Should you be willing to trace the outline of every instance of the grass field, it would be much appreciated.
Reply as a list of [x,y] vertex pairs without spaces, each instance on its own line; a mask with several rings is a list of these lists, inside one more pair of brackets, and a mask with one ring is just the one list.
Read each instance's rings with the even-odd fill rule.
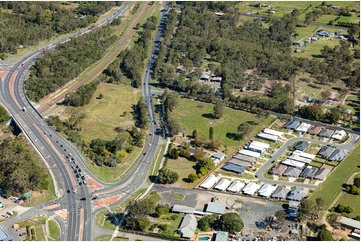
[[[151,224],[156,224],[154,223],[161,224],[166,224],[168,228],[166,231],[160,231],[157,233],[164,235],[171,236],[179,238],[181,236],[175,232],[179,225],[183,217],[181,215],[175,214],[169,213],[171,214],[162,215],[158,218],[154,219],[155,221]],[[148,231],[151,232],[153,231]]]
[[52,200],[56,198],[56,197],[53,180],[50,176],[50,174],[49,173],[48,184],[48,189],[44,191],[41,191],[44,193],[40,195],[35,197],[31,197],[30,199],[31,199],[29,203],[25,206],[30,207],[35,206]]
[[196,170],[193,168],[196,164],[196,162],[190,161],[182,157],[180,157],[176,160],[170,159],[168,159],[166,167],[173,171],[177,172],[179,176],[179,178],[176,184],[180,184],[182,188],[190,189],[194,187],[197,183],[197,181],[193,183],[186,182],[187,178],[190,173],[196,173]]
[[[35,217],[18,223],[21,228],[26,229],[26,226],[30,226],[30,228],[34,228],[36,235],[36,240],[39,241],[45,241],[45,236],[43,231],[42,226],[45,226],[45,221],[46,221],[48,217],[44,216],[40,217]],[[59,233],[60,235],[60,230]]]
[[49,220],[48,222],[50,237],[49,239],[56,240],[60,237],[60,228],[57,222],[53,219]]
[[324,209],[328,209],[331,204],[336,197],[342,192],[342,186],[349,178],[353,173],[359,170],[360,156],[360,145],[358,145],[347,157],[345,160],[343,160],[329,176],[319,187],[310,197],[310,199],[315,201],[319,197],[323,198],[325,202]]
[[[179,98],[179,105],[173,113],[176,120],[178,121],[186,135],[191,135],[193,130],[197,130],[198,133],[208,137],[209,128],[214,127],[214,137],[215,139],[219,138],[222,143],[226,148],[226,154],[230,154],[234,152],[242,145],[262,129],[269,126],[269,125],[274,119],[274,117],[269,117],[262,122],[258,121],[256,115],[250,113],[228,108],[225,108],[222,118],[216,119],[209,118],[213,112],[214,105],[182,98]],[[237,140],[227,137],[227,133],[230,137],[237,132],[237,127],[242,123],[247,121],[255,122],[252,125],[253,129],[249,135],[243,140]]]
[[[119,84],[100,83],[89,104],[83,107],[77,108],[78,109],[86,114],[86,118],[83,120],[82,127],[80,134],[87,143],[96,138],[107,140],[110,140],[116,137],[116,133],[113,129],[117,127],[127,128],[134,125],[134,121],[131,112],[133,111],[132,106],[137,103],[141,95],[140,90],[138,90],[126,85]],[[100,99],[95,98],[102,92],[104,98]],[[126,116],[121,115],[126,111]]]
[[358,215],[360,215],[360,195],[354,195],[343,192],[343,194],[341,198],[337,203],[336,205],[338,204],[342,204],[346,206],[351,206],[353,210],[353,212],[349,214],[352,218]]

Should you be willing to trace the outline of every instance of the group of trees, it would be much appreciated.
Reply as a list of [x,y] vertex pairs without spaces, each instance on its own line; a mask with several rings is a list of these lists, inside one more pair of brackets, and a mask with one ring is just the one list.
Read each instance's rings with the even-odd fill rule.
[[8,121],[10,117],[7,113],[5,109],[1,106],[0,107],[0,125],[4,124],[4,122]]
[[10,195],[19,196],[31,190],[48,189],[48,174],[46,169],[42,166],[40,157],[37,156],[26,143],[26,140],[22,137],[15,138],[5,138],[0,145],[0,187]]
[[141,97],[136,105],[134,105],[134,116],[135,122],[137,127],[144,129],[147,127],[148,119],[148,107],[146,103],[145,105],[144,99],[145,98]]
[[16,53],[20,45],[25,46],[34,45],[42,40],[49,39],[53,36],[70,32],[78,28],[85,27],[96,21],[98,16],[117,4],[117,2],[93,2],[89,3],[85,2],[79,2],[77,6],[62,6],[69,4],[58,2],[0,2],[0,22],[2,23],[0,41],[0,58],[6,58],[5,53]]
[[346,184],[345,189],[345,191],[351,194],[358,195],[360,194],[360,177],[355,177],[353,183],[354,184]]
[[172,171],[168,168],[164,166],[159,170],[158,178],[158,182],[162,184],[172,184],[176,182],[179,178],[179,176],[177,172]]
[[173,112],[177,106],[178,104],[178,99],[177,95],[173,93],[169,93],[167,89],[163,92],[162,98],[164,114],[164,117],[167,127],[169,134],[173,136],[173,135],[177,134],[180,130],[180,126],[173,116]]
[[83,106],[89,103],[100,82],[101,81],[97,80],[90,83],[86,84],[82,86],[75,92],[67,94],[63,102],[66,105],[77,107],[79,106]]
[[218,216],[214,214],[205,216],[200,219],[197,226],[201,231],[210,231],[212,228],[217,227],[224,231],[227,231],[231,233],[236,233],[240,231],[244,226],[243,222],[239,214],[235,213],[231,212],[233,213],[227,213],[223,214],[218,220]]
[[37,101],[46,95],[55,90],[77,76],[93,63],[101,58],[106,50],[116,39],[116,37],[112,35],[111,28],[107,26],[90,33],[73,39],[67,43],[57,46],[55,50],[50,52],[46,52],[35,64],[31,69],[30,75],[26,83],[27,94],[31,100]]
[[349,114],[347,113],[347,109],[344,108],[340,106],[337,106],[333,108],[325,111],[322,105],[316,104],[312,105],[298,107],[300,108],[298,110],[301,117],[306,118],[312,120],[322,121],[334,124],[336,124],[341,118],[346,119]]

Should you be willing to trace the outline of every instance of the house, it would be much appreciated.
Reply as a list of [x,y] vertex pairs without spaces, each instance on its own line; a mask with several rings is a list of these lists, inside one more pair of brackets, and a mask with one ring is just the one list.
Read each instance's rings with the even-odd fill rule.
[[175,204],[172,208],[172,212],[174,213],[187,214],[193,214],[195,210],[195,208],[187,206]]
[[232,158],[233,159],[231,159],[226,162],[239,166],[249,167],[251,164],[245,161],[240,160]]
[[245,161],[253,165],[254,164],[256,163],[256,158],[244,155],[238,154],[235,155],[231,158],[237,159],[243,161]]
[[253,196],[256,192],[261,186],[261,185],[251,182],[250,182],[243,188],[242,192],[245,194]]
[[302,122],[295,130],[301,133],[305,133],[309,130],[307,129],[310,129],[312,125],[304,122]]
[[200,80],[207,81],[209,80],[210,76],[208,74],[204,73],[203,73],[200,78]]
[[342,216],[340,216],[337,220],[340,224],[351,229],[360,229],[360,221],[359,221],[352,219]]
[[199,186],[206,189],[210,189],[212,187],[218,182],[219,178],[214,175],[211,175]]
[[220,163],[222,161],[223,161],[226,156],[223,152],[217,152],[211,156],[212,161],[213,160],[216,165]]
[[300,203],[301,202],[295,201],[289,201],[289,206],[287,207],[291,208],[296,209],[299,207]]
[[264,133],[274,135],[280,137],[284,135],[284,133],[282,132],[267,128],[266,127],[263,131]]
[[221,181],[213,188],[220,191],[225,191],[227,187],[231,184],[231,181],[227,179],[221,179]]
[[318,155],[325,159],[326,159],[333,153],[335,149],[329,146],[324,146],[323,149],[322,147],[318,153]]
[[267,198],[276,190],[277,186],[273,186],[269,184],[264,184],[259,190],[258,192],[259,196],[265,197]]
[[195,216],[190,214],[187,214],[183,219],[177,231],[181,236],[181,237],[190,239],[194,234],[196,229],[197,229],[197,221]]
[[235,193],[239,193],[245,185],[245,184],[238,180],[234,180],[236,181],[233,181],[231,185],[226,189],[227,191]]
[[287,166],[280,164],[276,165],[272,170],[271,172],[274,176],[275,175],[279,176],[283,174],[283,173],[287,168]]
[[293,43],[294,46],[298,46],[303,47],[305,46],[304,42],[300,41],[297,41]]
[[332,130],[326,129],[322,129],[318,135],[318,136],[326,138],[330,138],[332,136],[333,132]]
[[258,152],[256,152],[249,150],[241,149],[243,150],[239,150],[238,153],[243,155],[256,158],[256,159],[260,157],[262,155]]
[[300,123],[301,122],[297,120],[293,120],[285,127],[288,129],[293,129],[293,130],[297,128],[297,127]]
[[228,241],[228,232],[221,231],[217,231],[215,238],[214,242],[215,241]]
[[295,150],[305,151],[310,145],[308,142],[302,141],[300,141],[296,143],[294,147]]
[[211,80],[211,82],[221,82],[222,81],[222,77],[212,77]]
[[310,166],[307,166],[301,173],[299,176],[301,177],[308,178],[312,179],[315,175],[318,172],[319,168]]
[[217,12],[215,13],[217,17],[218,15],[219,17],[224,15],[226,13],[221,12]]
[[225,212],[225,206],[222,204],[217,200],[215,201],[209,202],[206,209],[206,212],[216,214],[224,214]]
[[274,142],[278,141],[279,137],[279,136],[274,135],[270,134],[267,134],[262,132],[258,134],[257,133],[257,137],[267,140],[273,141]]
[[301,50],[302,49],[296,48],[294,52],[297,53],[301,53],[303,51]]
[[298,168],[302,170],[302,169],[305,165],[305,163],[289,159],[287,159],[281,162],[281,163],[285,165],[294,167]]
[[290,190],[286,188],[284,188],[280,186],[278,186],[274,193],[270,196],[273,198],[278,199],[286,199],[287,194],[291,191]]
[[282,175],[287,177],[291,177],[298,178],[302,171],[303,170],[293,167],[288,167],[287,169]]
[[299,188],[297,187],[293,187],[295,188],[291,190],[287,197],[288,200],[300,201],[306,194]]
[[343,130],[337,130],[332,136],[333,139],[336,140],[341,140],[348,134]]
[[302,151],[296,150],[291,154],[300,155],[298,156],[313,160],[314,158],[315,160],[316,155],[310,154]]
[[300,156],[297,154],[292,154],[292,155],[288,157],[290,159],[301,162],[308,164],[312,162],[312,160],[310,159],[305,158]]
[[318,126],[314,125],[316,126],[314,126],[308,130],[308,133],[312,135],[317,135],[322,129],[322,127]]
[[347,151],[345,150],[336,149],[329,157],[328,160],[331,161],[340,161],[344,159],[347,155]]
[[331,171],[329,169],[325,168],[320,168],[317,172],[314,177],[314,179],[324,181],[327,177],[328,175]]
[[230,171],[238,174],[242,174],[246,169],[246,167],[242,166],[235,165],[231,163],[228,163],[228,162],[221,168],[227,171]]
[[257,141],[253,141],[247,146],[247,150],[248,149],[252,151],[258,152],[262,154],[263,153],[268,149],[270,148],[270,145],[269,144]]
[[6,234],[4,230],[0,227],[0,241],[12,241],[12,238]]

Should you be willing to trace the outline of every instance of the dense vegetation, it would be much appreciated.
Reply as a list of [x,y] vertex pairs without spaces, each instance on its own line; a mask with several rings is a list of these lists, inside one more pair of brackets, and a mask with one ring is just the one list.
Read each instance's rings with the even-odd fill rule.
[[71,93],[67,94],[63,103],[66,105],[77,107],[79,106],[83,106],[89,103],[97,87],[100,82],[98,78],[97,80],[80,87],[76,92]]
[[26,145],[25,139],[21,137],[15,138],[8,138],[2,141],[0,145],[0,187],[9,194],[14,195],[21,195],[30,190],[47,189],[48,183],[48,177],[46,169],[42,166],[41,166],[39,157],[34,154],[30,147]]
[[4,124],[4,122],[8,121],[10,117],[7,113],[5,109],[1,106],[0,107],[0,125]]
[[73,39],[66,43],[58,46],[54,51],[45,53],[35,64],[31,69],[31,73],[26,83],[27,93],[30,99],[37,101],[46,95],[55,90],[77,76],[93,63],[101,58],[105,51],[116,39],[116,37],[112,35],[111,28],[107,26],[90,33]]
[[16,53],[20,45],[27,46],[36,44],[41,40],[48,39],[55,35],[67,33],[76,29],[88,26],[90,24],[95,22],[98,16],[117,4],[116,2],[79,2],[78,7],[74,6],[70,6],[70,3],[52,2],[29,2],[25,1],[13,2],[6,2],[2,1],[0,4],[0,19],[1,25],[0,48],[0,58],[6,58],[5,53]]

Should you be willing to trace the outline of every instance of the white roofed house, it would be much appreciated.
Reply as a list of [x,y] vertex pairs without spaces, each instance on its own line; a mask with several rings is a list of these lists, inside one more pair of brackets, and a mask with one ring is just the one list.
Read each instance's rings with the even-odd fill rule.
[[213,188],[220,191],[225,191],[227,187],[231,184],[231,183],[232,182],[227,179],[223,179]]
[[308,164],[309,164],[313,161],[312,160],[304,157],[302,157],[296,154],[292,154],[292,155],[288,157],[290,159],[301,162]]
[[231,185],[227,188],[227,191],[231,192],[238,193],[241,191],[245,184],[241,182],[238,180],[234,181],[233,181]]
[[305,166],[305,163],[289,159],[287,159],[281,162],[281,164],[282,164],[294,167],[301,169]]
[[262,155],[258,152],[256,152],[248,150],[242,149],[243,150],[239,150],[238,153],[244,155],[256,158],[258,158]]
[[312,125],[304,122],[302,122],[295,130],[302,133],[306,133],[308,130],[309,129],[310,129]]
[[264,133],[274,135],[280,137],[284,135],[284,133],[282,132],[271,129],[265,128],[263,131]]
[[295,154],[305,158],[313,160],[314,158],[315,160],[316,155],[307,153],[299,150],[294,150],[292,154]]
[[253,196],[261,186],[261,185],[251,182],[250,182],[243,188],[242,192],[245,194]]
[[202,188],[208,189],[212,188],[218,181],[220,179],[215,176],[215,175],[211,175],[199,186]]
[[331,138],[337,140],[341,140],[348,134],[343,130],[337,130],[332,136]]
[[207,81],[209,80],[210,76],[208,74],[204,73],[203,73],[200,78],[200,80]]
[[222,161],[225,159],[226,156],[227,155],[222,152],[217,152],[211,156],[211,158],[214,162],[216,166],[217,165]]
[[267,140],[269,140],[274,142],[278,141],[279,137],[279,136],[274,135],[265,133],[263,132],[260,133],[259,134],[258,132],[257,137]]
[[267,198],[276,190],[277,186],[273,186],[269,184],[265,184],[259,189],[258,193],[259,195]]
[[261,154],[265,152],[266,150],[270,148],[270,145],[269,144],[257,141],[252,141],[247,147],[247,149],[257,152],[261,153]]

